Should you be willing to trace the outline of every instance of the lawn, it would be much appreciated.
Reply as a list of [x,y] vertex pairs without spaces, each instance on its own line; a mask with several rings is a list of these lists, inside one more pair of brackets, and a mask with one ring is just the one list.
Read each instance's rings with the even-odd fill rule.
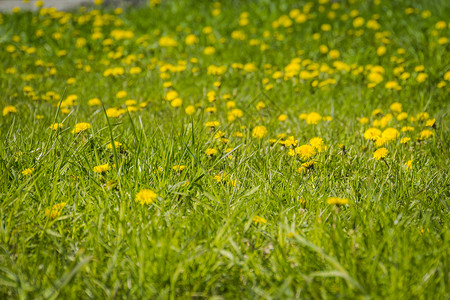
[[16,9],[0,13],[0,299],[175,299],[197,298],[226,299],[450,299],[450,181],[449,170],[450,54],[450,1],[350,0],[344,1],[198,1],[152,0],[141,7],[110,7],[99,2],[67,13],[42,6],[33,12]]

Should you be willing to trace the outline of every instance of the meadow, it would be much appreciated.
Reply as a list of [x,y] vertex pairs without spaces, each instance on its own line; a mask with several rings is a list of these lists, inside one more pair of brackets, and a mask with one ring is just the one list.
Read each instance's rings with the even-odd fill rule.
[[230,299],[450,299],[450,184],[449,180],[450,2],[442,0],[424,1],[347,0],[343,1],[196,1],[152,0],[141,7],[113,7],[97,3],[68,12],[44,7],[40,0],[34,12],[17,9],[0,13],[0,299],[185,299],[189,298]]

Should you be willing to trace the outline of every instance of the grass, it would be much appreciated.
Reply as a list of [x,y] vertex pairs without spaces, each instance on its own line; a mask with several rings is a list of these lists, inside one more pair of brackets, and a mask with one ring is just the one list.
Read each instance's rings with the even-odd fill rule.
[[[0,105],[4,112],[0,120],[1,139],[0,156],[0,298],[63,298],[237,298],[448,299],[450,291],[449,176],[449,65],[448,44],[450,7],[446,1],[348,1],[310,5],[301,1],[232,1],[219,4],[207,2],[165,1],[152,7],[127,7],[122,12],[109,7],[87,7],[67,14],[49,10],[0,14]],[[316,147],[311,157],[303,157],[299,146],[310,144],[313,137],[320,137],[324,144]],[[389,137],[389,127],[397,130],[386,140],[367,140],[363,134],[372,127]],[[158,195],[151,204],[139,204],[139,192],[148,188]],[[389,153],[381,160],[374,159],[375,150],[384,147]],[[90,128],[78,133],[71,133],[80,122],[89,122]],[[316,125],[304,119],[317,111],[322,118]],[[161,37],[171,37],[178,45],[166,48]],[[185,38],[192,33],[199,39],[194,45],[186,45]],[[254,127],[263,125],[268,132],[256,137]],[[211,74],[212,66],[225,66],[223,74]],[[178,91],[181,107],[171,98],[169,91]],[[344,204],[327,204],[330,197],[339,197]],[[294,21],[303,11],[308,20],[302,24]],[[313,161],[313,168],[298,172],[304,163]],[[107,164],[107,171],[98,174],[93,168]],[[208,45],[216,49],[211,56],[203,52]],[[367,28],[368,20],[375,20],[379,27]],[[365,19],[361,28],[354,24],[359,16]],[[204,125],[208,121],[219,121],[212,129]],[[48,128],[55,123],[64,124],[57,131]],[[185,111],[190,104],[196,109],[192,115]],[[323,31],[322,24],[331,24],[331,31]],[[206,155],[207,149],[217,149],[215,155]],[[332,50],[339,50],[339,58],[332,58]],[[328,52],[320,52],[320,45],[327,45]],[[414,127],[414,131],[401,131],[406,126]],[[126,91],[126,97],[119,97],[118,91]],[[409,114],[401,121],[400,111]],[[90,105],[95,97],[100,105]],[[404,166],[412,159],[411,169]],[[387,53],[379,53],[383,44]]]

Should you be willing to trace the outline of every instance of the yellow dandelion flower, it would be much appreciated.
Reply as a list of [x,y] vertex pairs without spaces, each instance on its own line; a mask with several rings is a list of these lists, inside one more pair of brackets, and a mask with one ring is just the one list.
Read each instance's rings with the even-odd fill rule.
[[253,222],[256,224],[266,224],[267,222],[268,221],[264,218],[259,216],[255,216],[253,219]]
[[66,202],[63,202],[55,204],[50,208],[46,208],[45,211],[45,215],[50,219],[54,219],[60,216],[63,209],[66,205]]
[[[117,141],[114,141],[114,145],[116,149],[123,148],[123,144]],[[113,149],[113,147],[112,143],[110,143],[107,145],[107,149],[109,149],[109,150]]]
[[205,151],[206,155],[211,156],[215,155],[216,153],[217,155],[218,150],[215,148],[209,148]]
[[418,140],[423,141],[421,140],[425,140],[433,136],[434,134],[434,132],[430,130],[426,129],[425,129],[421,131],[419,135]]
[[412,171],[413,164],[413,160],[408,160],[408,161],[404,163],[404,165],[406,169],[407,170]]
[[386,148],[382,147],[384,148],[380,148],[375,151],[373,155],[374,159],[379,160],[384,159],[387,155],[389,152]]
[[186,166],[184,165],[176,165],[171,168],[174,170],[180,172],[184,170],[185,170]]
[[305,120],[307,124],[314,125],[318,124],[322,119],[322,116],[316,112],[312,112],[307,115]]
[[136,202],[140,203],[142,205],[149,205],[156,201],[157,199],[157,194],[153,191],[149,189],[142,189],[136,194],[135,201]]
[[260,139],[266,136],[268,132],[265,126],[260,125],[253,128],[252,135],[255,139],[256,138]]
[[5,116],[11,113],[17,113],[17,108],[14,106],[10,105],[3,107],[3,116]]
[[333,197],[329,197],[327,200],[327,203],[333,205],[345,205],[349,204],[349,200],[346,198]]
[[368,129],[364,132],[364,137],[366,140],[370,140],[374,141],[379,137],[381,136],[381,131],[378,129],[373,127]]
[[85,122],[81,122],[76,124],[74,129],[72,131],[73,134],[77,134],[85,131],[91,128],[91,126],[90,124]]
[[400,136],[400,132],[397,129],[393,128],[387,128],[382,132],[381,137],[386,139],[387,141],[391,141],[395,140]]
[[411,139],[410,137],[405,137],[401,139],[400,142],[401,144],[405,144],[409,142]]
[[51,129],[55,131],[58,130],[58,129],[63,127],[63,124],[61,123],[54,123],[50,126],[50,130]]
[[110,166],[107,162],[107,164],[99,165],[94,167],[93,170],[94,172],[99,173],[104,173],[108,171],[109,169],[110,171]]
[[295,148],[295,153],[303,160],[307,160],[313,157],[316,153],[316,151],[313,146],[309,145],[302,145],[300,146]]
[[205,123],[205,126],[208,127],[215,127],[220,126],[220,122],[216,121],[209,121]]
[[309,144],[310,142],[310,145],[314,147],[314,148],[318,153],[322,152],[325,148],[325,146],[323,144],[323,139],[319,137],[315,137],[311,139],[310,138]]
[[31,175],[34,171],[34,168],[26,168],[28,169],[24,169],[22,172],[22,175],[27,176]]
[[185,108],[185,112],[187,115],[191,115],[195,113],[196,110],[194,106],[192,105],[190,105]]

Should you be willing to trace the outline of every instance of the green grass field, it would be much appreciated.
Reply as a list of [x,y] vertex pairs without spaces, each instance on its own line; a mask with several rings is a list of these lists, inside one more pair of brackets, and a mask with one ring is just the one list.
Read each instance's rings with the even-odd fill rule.
[[0,223],[0,298],[5,299],[176,299],[180,298],[243,299],[450,299],[450,178],[449,173],[450,5],[448,1],[276,1],[152,1],[143,7],[114,8],[94,5],[68,13],[45,8],[32,12],[3,12],[0,16]]

